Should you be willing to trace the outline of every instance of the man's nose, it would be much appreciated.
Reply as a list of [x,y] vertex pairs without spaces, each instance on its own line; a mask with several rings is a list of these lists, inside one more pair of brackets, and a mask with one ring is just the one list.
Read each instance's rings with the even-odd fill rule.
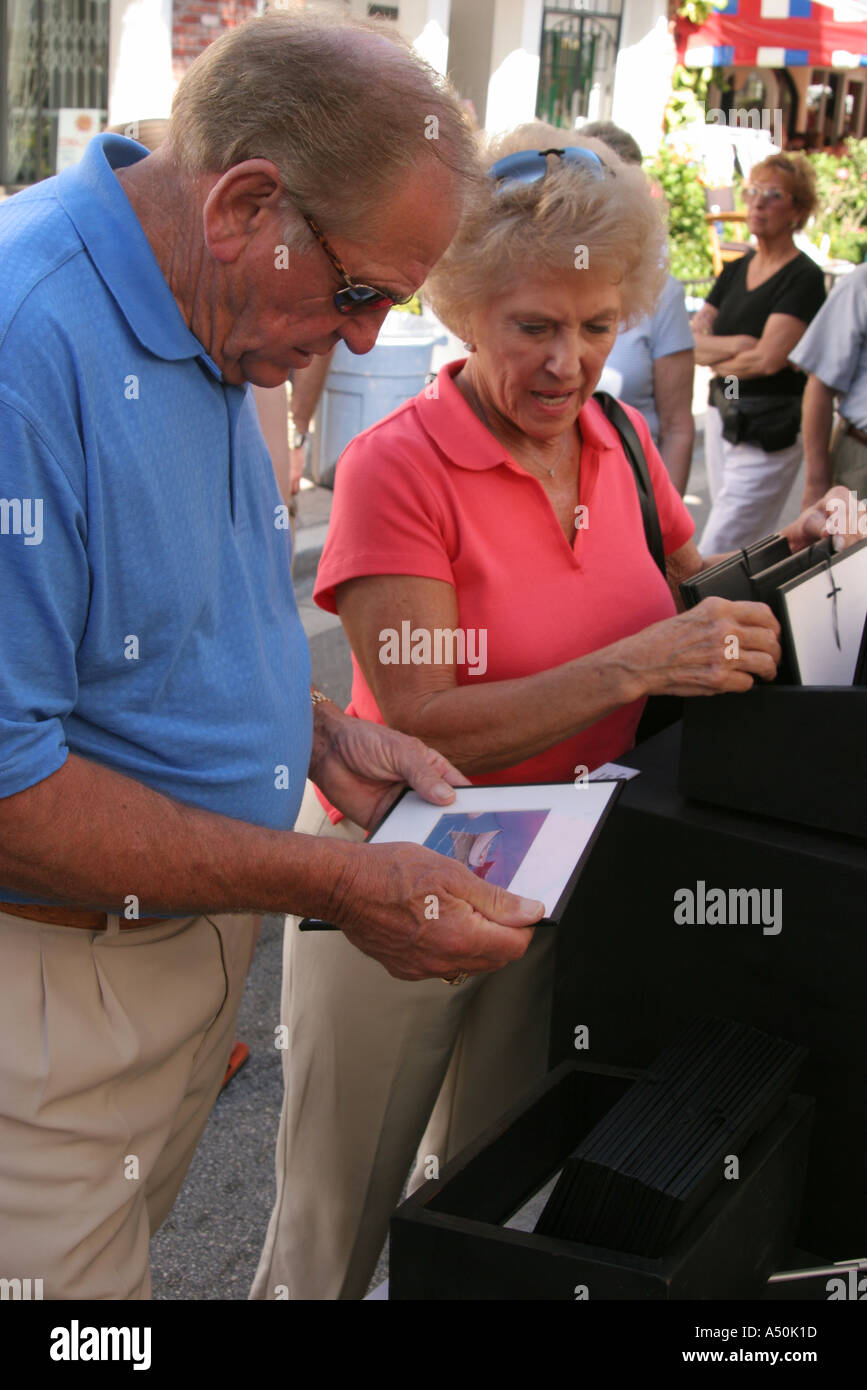
[[388,308],[379,310],[368,309],[344,316],[338,332],[351,352],[359,355],[369,352],[375,344],[388,310]]

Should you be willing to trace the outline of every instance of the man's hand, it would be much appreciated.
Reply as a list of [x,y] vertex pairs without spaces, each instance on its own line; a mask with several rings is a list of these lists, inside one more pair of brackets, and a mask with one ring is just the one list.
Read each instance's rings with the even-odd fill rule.
[[544,914],[544,905],[512,894],[475,876],[471,871],[447,857],[413,844],[358,845],[351,872],[342,875],[329,906],[329,919],[341,926],[345,936],[361,951],[379,961],[393,977],[411,981],[432,977],[447,977],[461,970],[473,974],[493,971],[523,956],[533,936],[533,925]]
[[781,532],[789,541],[792,551],[796,552],[830,535],[835,538],[835,549],[844,549],[867,537],[867,503],[857,502],[845,486],[837,485],[826,492],[815,505],[806,509],[796,521],[783,528]]
[[335,806],[356,823],[368,828],[382,817],[406,785],[410,786],[425,800],[445,806],[454,800],[453,786],[471,786],[468,779],[441,755],[418,740],[381,725],[346,716],[330,700],[315,705],[314,740],[309,776]]

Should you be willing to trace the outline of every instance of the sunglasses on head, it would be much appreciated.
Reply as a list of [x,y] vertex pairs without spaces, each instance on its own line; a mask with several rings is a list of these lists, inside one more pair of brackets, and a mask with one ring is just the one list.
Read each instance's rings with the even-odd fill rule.
[[495,163],[489,170],[489,175],[499,186],[498,192],[511,183],[530,184],[543,180],[548,172],[548,156],[557,156],[566,163],[580,166],[595,179],[602,179],[608,174],[614,177],[614,172],[594,151],[581,147],[558,147],[544,150],[525,150],[506,156]]
[[408,303],[413,295],[398,297],[370,286],[352,280],[345,267],[328,242],[318,224],[309,214],[301,212],[305,221],[333,266],[345,283],[345,287],[333,295],[334,305],[341,314],[349,314],[360,310],[389,308],[395,305]]

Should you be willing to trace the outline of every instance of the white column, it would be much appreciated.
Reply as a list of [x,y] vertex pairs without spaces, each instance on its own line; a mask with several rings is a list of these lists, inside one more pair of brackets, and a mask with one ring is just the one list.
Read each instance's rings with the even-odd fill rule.
[[[412,7],[420,12],[416,25],[421,21],[421,26],[416,33],[409,34],[417,51],[439,72],[445,74],[448,67],[449,35],[451,0],[421,0]],[[408,0],[403,0],[401,11]]]
[[668,31],[667,0],[626,0],[621,26],[620,47],[616,65],[612,109],[612,120],[628,131],[639,143],[644,155],[655,154],[662,136],[663,113],[671,91],[671,79],[676,60],[674,40]]
[[485,128],[490,132],[502,131],[533,119],[535,115],[539,69],[543,0],[496,0],[491,49],[491,73],[488,88]]
[[[396,23],[384,19],[377,22],[395,27],[437,71],[443,73],[447,71],[451,0],[394,0],[399,13]],[[364,19],[367,15],[367,0],[350,0],[348,11],[351,15]]]
[[108,125],[116,125],[146,119],[168,117],[175,86],[172,70],[172,0],[110,0]]

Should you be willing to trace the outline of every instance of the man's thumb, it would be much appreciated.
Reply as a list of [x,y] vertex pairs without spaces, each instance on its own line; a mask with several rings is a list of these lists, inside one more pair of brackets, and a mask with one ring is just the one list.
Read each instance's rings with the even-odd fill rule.
[[542,902],[518,896],[499,886],[478,880],[480,886],[486,890],[482,901],[476,902],[475,906],[491,920],[502,925],[521,927],[532,925],[540,920],[545,914],[545,906]]

